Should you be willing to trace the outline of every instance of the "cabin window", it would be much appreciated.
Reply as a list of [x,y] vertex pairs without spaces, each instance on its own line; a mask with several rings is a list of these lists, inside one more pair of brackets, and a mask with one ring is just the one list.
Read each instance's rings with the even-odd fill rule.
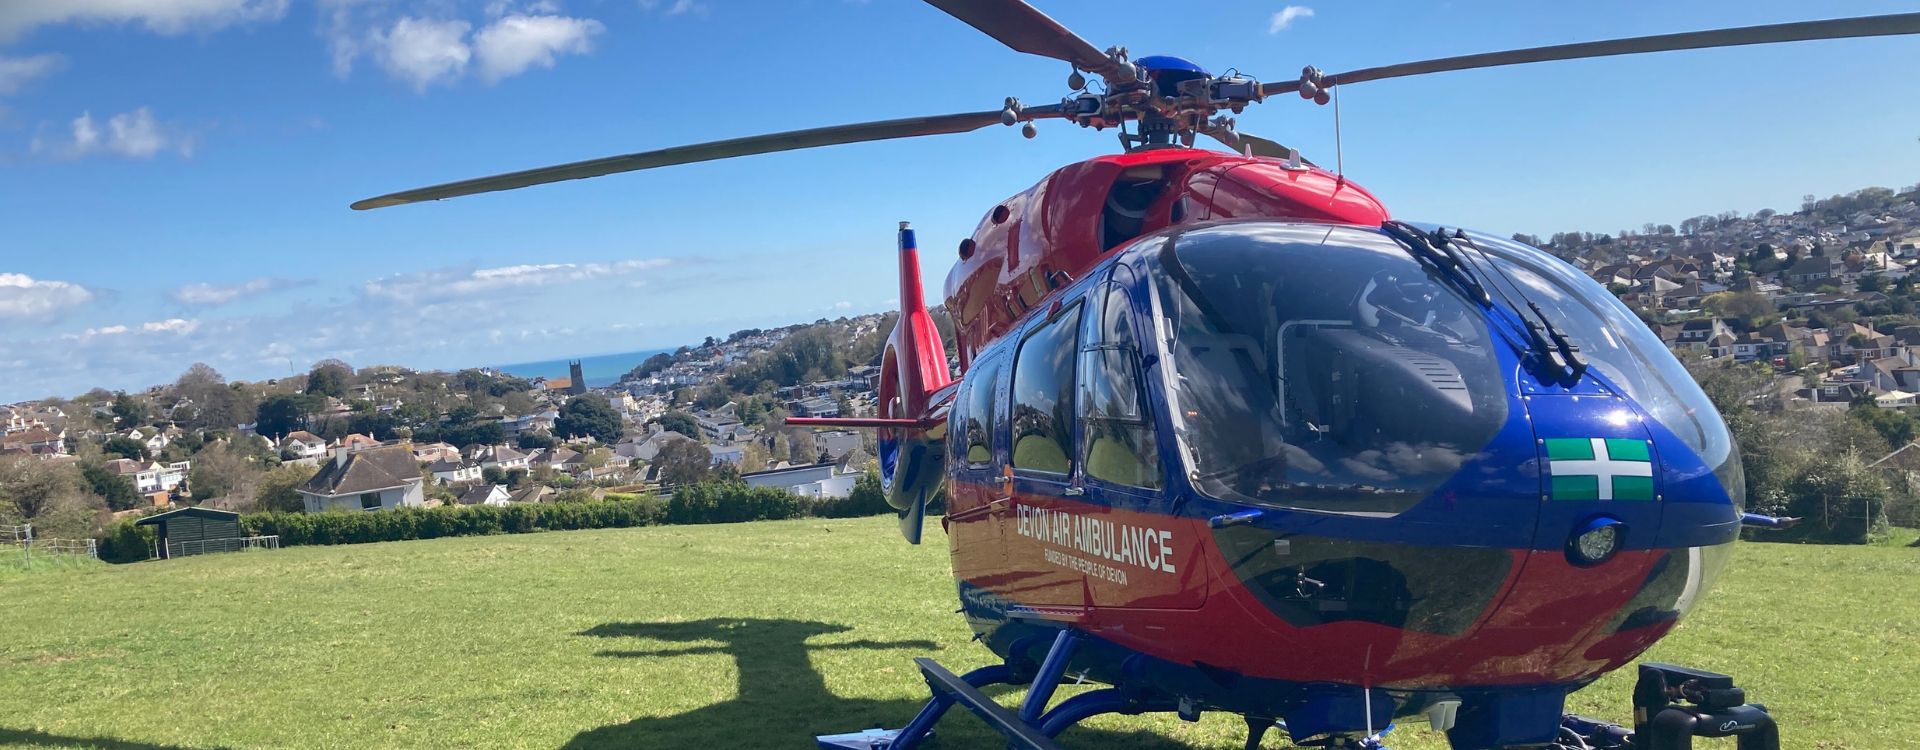
[[379,510],[382,506],[381,498],[379,493],[362,493],[359,497],[362,510]]
[[963,427],[966,442],[965,463],[971,467],[981,467],[993,463],[993,451],[991,439],[994,418],[995,388],[1000,369],[998,360],[980,367],[977,372],[969,374],[966,379],[967,395],[962,405],[964,409]]
[[1126,291],[1117,284],[1109,284],[1099,295],[1100,312],[1095,316],[1080,358],[1080,373],[1085,475],[1094,479],[1132,487],[1159,488],[1160,476],[1153,426],[1147,421],[1137,341],[1130,318],[1131,309]]
[[1074,356],[1082,306],[1076,303],[1029,333],[1018,350],[1012,380],[1012,466],[1020,470],[1066,475],[1072,472],[1071,443]]

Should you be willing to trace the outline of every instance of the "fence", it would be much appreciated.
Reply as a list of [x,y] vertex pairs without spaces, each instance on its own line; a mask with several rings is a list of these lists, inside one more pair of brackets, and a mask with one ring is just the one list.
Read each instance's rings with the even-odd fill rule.
[[153,558],[169,558],[189,555],[241,551],[251,549],[280,549],[280,537],[276,535],[239,537],[216,539],[168,542],[165,555],[161,553],[158,539],[154,543]]
[[52,538],[38,538],[34,536],[31,524],[16,525],[0,525],[0,543],[19,548],[21,552],[23,564],[30,565],[34,555],[72,555],[98,559],[98,541],[94,539],[79,540]]

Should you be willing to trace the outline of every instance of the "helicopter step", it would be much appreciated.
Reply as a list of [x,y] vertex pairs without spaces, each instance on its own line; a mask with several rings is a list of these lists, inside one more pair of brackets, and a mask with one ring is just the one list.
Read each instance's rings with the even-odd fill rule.
[[[828,750],[911,750],[931,736],[933,727],[956,702],[965,706],[1007,739],[1009,746],[1023,750],[1059,750],[1052,738],[1076,723],[1096,715],[1114,713],[1130,715],[1148,712],[1186,711],[1175,702],[1149,699],[1113,687],[1079,694],[1048,710],[1047,706],[1060,684],[1067,678],[1066,669],[1082,637],[1071,628],[1059,630],[1046,656],[1036,668],[1030,663],[991,665],[958,677],[932,659],[923,657],[914,659],[934,696],[906,727],[896,730],[871,729],[861,732],[815,737],[819,747]],[[1030,686],[1017,715],[979,691],[982,687],[998,684]]]

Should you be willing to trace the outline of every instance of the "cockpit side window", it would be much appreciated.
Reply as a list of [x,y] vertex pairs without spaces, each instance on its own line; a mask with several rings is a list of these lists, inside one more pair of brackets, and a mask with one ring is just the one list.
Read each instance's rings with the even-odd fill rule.
[[1001,365],[1000,360],[996,359],[984,365],[976,373],[969,373],[965,380],[966,394],[962,405],[965,410],[963,424],[965,444],[964,461],[969,467],[978,468],[993,463],[992,426],[994,422],[995,388]]
[[1016,470],[1067,476],[1073,471],[1072,439],[1075,353],[1083,306],[1078,301],[1030,332],[1022,342],[1016,355],[1011,385],[1012,465]]
[[1131,317],[1130,299],[1122,286],[1110,282],[1094,293],[1097,312],[1091,316],[1080,357],[1081,407],[1083,458],[1087,478],[1126,486],[1156,489],[1162,485],[1153,425],[1149,420],[1139,363],[1140,352]]

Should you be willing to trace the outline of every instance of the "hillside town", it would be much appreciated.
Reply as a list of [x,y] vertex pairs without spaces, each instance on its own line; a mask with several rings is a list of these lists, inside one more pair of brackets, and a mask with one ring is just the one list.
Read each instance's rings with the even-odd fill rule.
[[1704,215],[1673,225],[1650,225],[1612,235],[1566,233],[1544,238],[1518,234],[1515,239],[1549,249],[1606,287],[1635,310],[1669,347],[1694,359],[1765,363],[1787,377],[1780,381],[1792,403],[1848,405],[1866,397],[1882,407],[1912,406],[1920,396],[1920,326],[1912,280],[1920,264],[1920,192],[1875,188],[1818,201],[1809,195],[1800,212]]
[[587,388],[576,361],[570,377],[524,379],[483,368],[445,374],[385,366],[355,369],[339,361],[320,362],[306,376],[257,383],[225,382],[213,368],[196,364],[176,382],[137,393],[90,392],[72,400],[54,399],[1,406],[0,460],[14,473],[66,472],[75,490],[33,502],[35,523],[50,532],[84,535],[106,522],[185,505],[239,511],[326,512],[577,501],[632,494],[669,495],[679,486],[724,478],[816,499],[846,498],[872,467],[871,437],[856,432],[785,427],[786,415],[872,414],[880,339],[892,324],[890,315],[871,315],[770,330],[744,331],[656,357],[608,387]]

